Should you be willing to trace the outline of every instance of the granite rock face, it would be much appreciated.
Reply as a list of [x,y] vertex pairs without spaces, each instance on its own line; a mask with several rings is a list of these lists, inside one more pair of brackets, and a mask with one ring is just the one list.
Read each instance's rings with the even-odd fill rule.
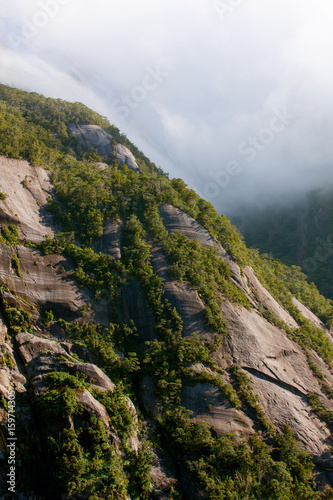
[[[313,413],[306,396],[310,391],[319,394],[322,401],[329,403],[318,380],[314,375],[300,346],[288,338],[286,332],[273,325],[261,316],[260,310],[265,309],[271,311],[276,318],[282,321],[292,328],[297,328],[297,324],[288,311],[284,310],[260,282],[251,268],[247,267],[242,272],[219,243],[213,239],[207,230],[191,217],[179,209],[164,203],[159,209],[160,215],[167,230],[171,232],[183,232],[191,241],[197,240],[206,248],[213,247],[217,249],[221,257],[229,266],[234,282],[244,293],[253,307],[250,311],[239,305],[224,300],[221,311],[228,325],[228,345],[220,348],[213,356],[214,361],[224,370],[236,362],[250,376],[254,391],[258,396],[269,421],[281,430],[287,423],[301,447],[316,457],[319,463],[327,463],[327,454],[331,445],[330,433],[327,425],[319,420]],[[232,408],[215,386],[208,384],[198,384],[183,388],[182,399],[184,406],[193,411],[193,419],[208,422],[217,433],[228,432],[232,427],[237,433],[250,434],[255,426],[251,418]],[[173,282],[168,276],[168,264],[160,248],[153,247],[153,260],[155,272],[165,279],[164,287],[171,303],[176,306],[184,321],[184,332],[189,334],[198,333],[203,340],[202,327],[205,322],[202,314],[204,305],[197,307],[199,297],[187,290],[182,293],[182,285]],[[332,384],[332,371],[314,352],[313,357],[314,361],[326,375],[327,382]],[[309,318],[317,326],[323,326],[322,322],[310,311],[295,299],[295,302],[304,316]],[[192,328],[186,329],[190,317],[192,317]],[[177,294],[181,298],[177,304]]]
[[117,221],[107,220],[104,224],[104,228],[103,235],[99,244],[99,250],[101,253],[105,253],[112,256],[114,259],[119,260],[121,259],[121,233],[123,225],[122,221]]
[[26,378],[20,371],[15,359],[12,339],[9,336],[1,314],[0,316],[0,391],[0,395],[2,395],[8,399],[9,391],[14,388],[18,393],[24,393],[26,390],[25,386],[26,382]]
[[182,405],[193,412],[192,417],[195,422],[205,422],[214,428],[218,436],[224,433],[233,431],[237,436],[241,437],[248,436],[254,433],[254,429],[253,422],[243,412],[232,407],[228,400],[222,396],[220,391],[215,385],[199,383],[192,386],[184,386],[182,390]]
[[126,164],[129,168],[137,173],[139,173],[139,168],[135,158],[133,154],[128,148],[121,144],[117,144],[116,149],[116,159],[122,164]]
[[84,148],[94,148],[103,157],[108,157],[116,159],[122,164],[126,164],[129,168],[139,174],[139,168],[133,153],[128,148],[121,144],[115,144],[112,135],[109,134],[100,127],[96,125],[80,125],[70,124],[69,128],[71,134],[77,138],[79,145]]
[[73,123],[69,125],[70,133],[77,138],[79,144],[86,148],[95,148],[101,156],[106,156],[113,153],[113,140],[112,136],[105,131],[100,127],[96,125],[76,125]]
[[[76,401],[81,404],[88,418],[93,415],[97,415],[103,422],[110,435],[117,446],[118,454],[122,453],[122,448],[120,440],[115,434],[115,430],[108,414],[104,406],[92,395],[92,390],[102,392],[107,391],[114,392],[116,386],[112,381],[99,367],[94,364],[86,362],[78,362],[75,357],[76,353],[76,346],[70,343],[44,336],[38,336],[28,333],[21,333],[16,336],[16,342],[19,354],[24,363],[29,376],[30,391],[34,399],[38,399],[47,390],[47,385],[45,381],[45,377],[52,372],[65,372],[71,374],[82,374],[85,381],[91,385],[91,390],[84,389],[76,392]],[[127,444],[132,451],[138,453],[140,443],[137,432],[135,428],[129,436]],[[126,405],[134,419],[136,425],[138,421],[135,406],[129,398],[125,398]]]
[[[21,297],[31,304],[37,307],[42,306],[47,309],[52,309],[59,314],[63,314],[66,317],[73,315],[78,317],[80,308],[88,301],[89,295],[83,292],[69,275],[73,272],[72,264],[65,258],[59,255],[51,255],[45,256],[38,250],[21,246],[10,247],[6,245],[0,244],[0,276],[6,283],[12,292]],[[20,264],[19,270],[13,266],[13,258],[17,258]]]
[[[24,239],[36,243],[53,234],[52,223],[45,209],[48,196],[54,192],[46,170],[33,167],[24,161],[0,158],[0,190],[7,195],[6,200],[0,201],[0,225],[14,224],[19,228],[21,245],[11,246],[0,242],[0,278],[5,284],[0,296],[0,392],[6,399],[11,386],[20,394],[31,392],[36,399],[45,391],[45,375],[57,370],[84,375],[91,388],[101,391],[115,391],[115,384],[95,363],[94,359],[78,361],[76,348],[73,343],[54,336],[42,329],[17,335],[15,340],[10,339],[5,323],[5,303],[29,311],[38,320],[40,312],[50,309],[68,321],[82,321],[82,310],[91,305],[92,310],[88,319],[94,319],[105,326],[109,325],[108,304],[95,305],[89,291],[83,290],[73,278],[73,264],[62,255],[44,255],[37,249],[24,246]],[[204,372],[213,378],[219,376],[224,384],[236,385],[229,368],[236,363],[250,378],[253,389],[270,423],[281,431],[287,423],[301,447],[312,454],[320,467],[333,467],[330,456],[331,438],[327,425],[313,414],[308,398],[309,393],[316,393],[328,409],[333,410],[333,405],[324,392],[321,383],[310,368],[309,361],[302,348],[288,336],[283,327],[279,328],[263,318],[262,311],[270,311],[275,318],[290,328],[298,328],[297,323],[260,282],[250,266],[241,270],[219,242],[214,239],[202,225],[180,209],[163,203],[159,208],[161,218],[168,232],[181,232],[192,241],[197,240],[204,248],[215,248],[219,256],[229,266],[233,282],[247,298],[250,305],[247,309],[221,297],[221,314],[227,323],[228,333],[212,356],[216,371],[201,363],[190,367],[194,375]],[[252,412],[245,408],[235,409],[214,382],[197,382],[182,386],[182,405],[192,411],[192,421],[208,423],[218,435],[232,431],[240,438],[261,430]],[[148,236],[154,273],[161,278],[165,297],[178,312],[183,322],[183,333],[186,338],[196,335],[207,345],[217,337],[207,323],[204,313],[205,305],[203,299],[189,283],[180,283],[169,276],[169,264],[160,245]],[[121,319],[126,323],[134,319],[138,335],[136,340],[144,350],[145,342],[155,340],[154,316],[138,280],[132,277],[124,287],[119,307]],[[80,142],[84,141],[104,155],[113,154],[135,171],[137,167],[124,147],[114,146],[112,137],[97,126],[85,125],[71,129]],[[105,221],[103,236],[95,249],[118,260],[122,257],[122,237],[123,221]],[[87,389],[78,393],[78,399],[88,415],[98,414],[121,453],[121,445],[118,441],[106,410]],[[153,419],[157,414],[159,404],[153,380],[148,375],[140,381],[142,406]],[[164,470],[163,459],[156,455],[152,474],[158,495],[158,488],[175,480]],[[327,385],[333,386],[333,370],[314,352],[309,350],[308,357],[319,368]],[[294,303],[304,317],[323,330],[330,342],[333,338],[318,318],[295,298]],[[127,442],[131,450],[137,453],[141,445],[134,431]],[[136,416],[134,404],[128,399],[127,404],[131,412]]]
[[197,290],[192,288],[187,284],[183,284],[176,281],[169,277],[168,270],[169,265],[161,247],[150,239],[152,258],[152,263],[154,271],[159,277],[163,279],[165,296],[170,302],[173,307],[175,307],[180,314],[183,322],[184,336],[188,337],[194,334],[198,334],[202,340],[212,340],[213,333],[205,321],[204,312],[205,305],[199,296]]
[[51,195],[53,191],[47,170],[37,167],[33,167],[26,161],[11,159],[0,157],[0,190],[7,195],[6,200],[0,202],[0,225],[16,225],[20,232],[22,238],[37,243],[41,242],[47,234],[50,238],[53,234],[52,221],[50,216],[45,209],[47,202],[47,197]]

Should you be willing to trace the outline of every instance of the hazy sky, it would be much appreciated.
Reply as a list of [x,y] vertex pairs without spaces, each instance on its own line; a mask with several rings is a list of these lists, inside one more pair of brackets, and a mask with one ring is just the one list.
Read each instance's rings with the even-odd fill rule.
[[172,176],[182,177],[189,185],[228,215],[241,203],[263,205],[276,197],[295,195],[311,187],[323,186],[332,181],[333,153],[333,0],[94,0],[0,0],[1,19],[0,24],[0,81],[26,90],[39,92],[48,96],[83,102],[110,119],[148,156]]

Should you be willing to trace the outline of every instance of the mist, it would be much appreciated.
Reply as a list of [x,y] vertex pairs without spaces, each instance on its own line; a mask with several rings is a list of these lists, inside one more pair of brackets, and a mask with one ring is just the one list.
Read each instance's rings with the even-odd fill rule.
[[130,0],[96,1],[78,0],[0,0],[1,13],[0,28],[0,81],[27,91],[40,92],[47,96],[82,102],[105,116],[123,132],[153,161],[174,177],[180,177],[221,212],[231,215],[237,213],[240,207],[260,207],[301,197],[307,190],[332,185],[333,147],[332,135],[333,97],[333,70],[332,63],[333,41],[333,4],[328,0],[282,1],[268,0],[167,0],[134,2]]

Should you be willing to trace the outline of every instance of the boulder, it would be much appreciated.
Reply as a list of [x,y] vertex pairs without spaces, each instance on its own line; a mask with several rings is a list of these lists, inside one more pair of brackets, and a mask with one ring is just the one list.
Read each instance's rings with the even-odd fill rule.
[[68,353],[60,343],[53,340],[48,339],[36,336],[26,332],[16,335],[16,341],[18,345],[18,349],[24,363],[29,363],[37,358],[41,354],[49,353],[52,354],[56,354],[68,357]]
[[100,127],[96,125],[76,125],[73,123],[69,125],[70,133],[76,137],[80,146],[85,149],[95,148],[102,157],[112,157],[117,160],[122,164],[126,164],[129,168],[139,174],[139,168],[133,153],[125,146],[121,144],[116,144],[114,148],[113,137]]
[[96,400],[88,390],[83,390],[85,391],[77,393],[76,399],[78,403],[81,403],[90,416],[97,415],[97,417],[101,418],[106,428],[109,429],[109,417],[103,405]]
[[82,148],[86,149],[95,148],[101,156],[108,156],[109,154],[113,154],[113,137],[105,131],[100,127],[96,125],[78,125],[78,126],[73,123],[72,122],[69,126],[70,133],[77,138],[79,144]]
[[73,365],[73,369],[85,375],[87,382],[92,385],[93,388],[100,390],[107,390],[113,392],[115,388],[115,384],[111,381],[109,377],[103,373],[101,369],[96,366],[96,365],[88,363],[76,363]]
[[116,149],[116,157],[118,161],[122,164],[126,164],[130,170],[133,170],[137,175],[140,171],[137,163],[135,158],[133,154],[128,148],[121,144],[117,144]]

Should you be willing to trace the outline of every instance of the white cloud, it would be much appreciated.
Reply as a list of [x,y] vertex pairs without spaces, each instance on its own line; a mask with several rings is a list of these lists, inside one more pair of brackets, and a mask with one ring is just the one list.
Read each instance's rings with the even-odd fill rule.
[[[292,0],[245,0],[221,17],[214,7],[214,0],[144,0],[138,3],[131,0],[31,0],[0,0],[3,17],[0,26],[1,39],[8,49],[1,48],[0,80],[25,89],[40,92],[50,96],[82,101],[108,117],[148,155],[173,175],[182,176],[193,187],[202,192],[204,185],[213,181],[210,173],[218,175],[230,161],[238,161],[242,167],[242,173],[231,177],[228,186],[220,189],[218,195],[211,201],[219,208],[229,210],[241,200],[264,200],[263,193],[277,195],[281,192],[292,194],[327,181],[332,168],[332,92],[333,6],[330,0]],[[281,110],[285,107],[296,116],[295,120],[271,141],[250,164],[238,152],[239,144],[253,137],[269,124],[275,109]],[[142,100],[137,100],[127,113],[119,114],[120,103],[144,82],[148,72],[157,67],[169,74],[148,91]],[[13,45],[16,35],[22,43]],[[29,39],[23,37],[36,31]],[[235,4],[226,0],[223,4]]]

